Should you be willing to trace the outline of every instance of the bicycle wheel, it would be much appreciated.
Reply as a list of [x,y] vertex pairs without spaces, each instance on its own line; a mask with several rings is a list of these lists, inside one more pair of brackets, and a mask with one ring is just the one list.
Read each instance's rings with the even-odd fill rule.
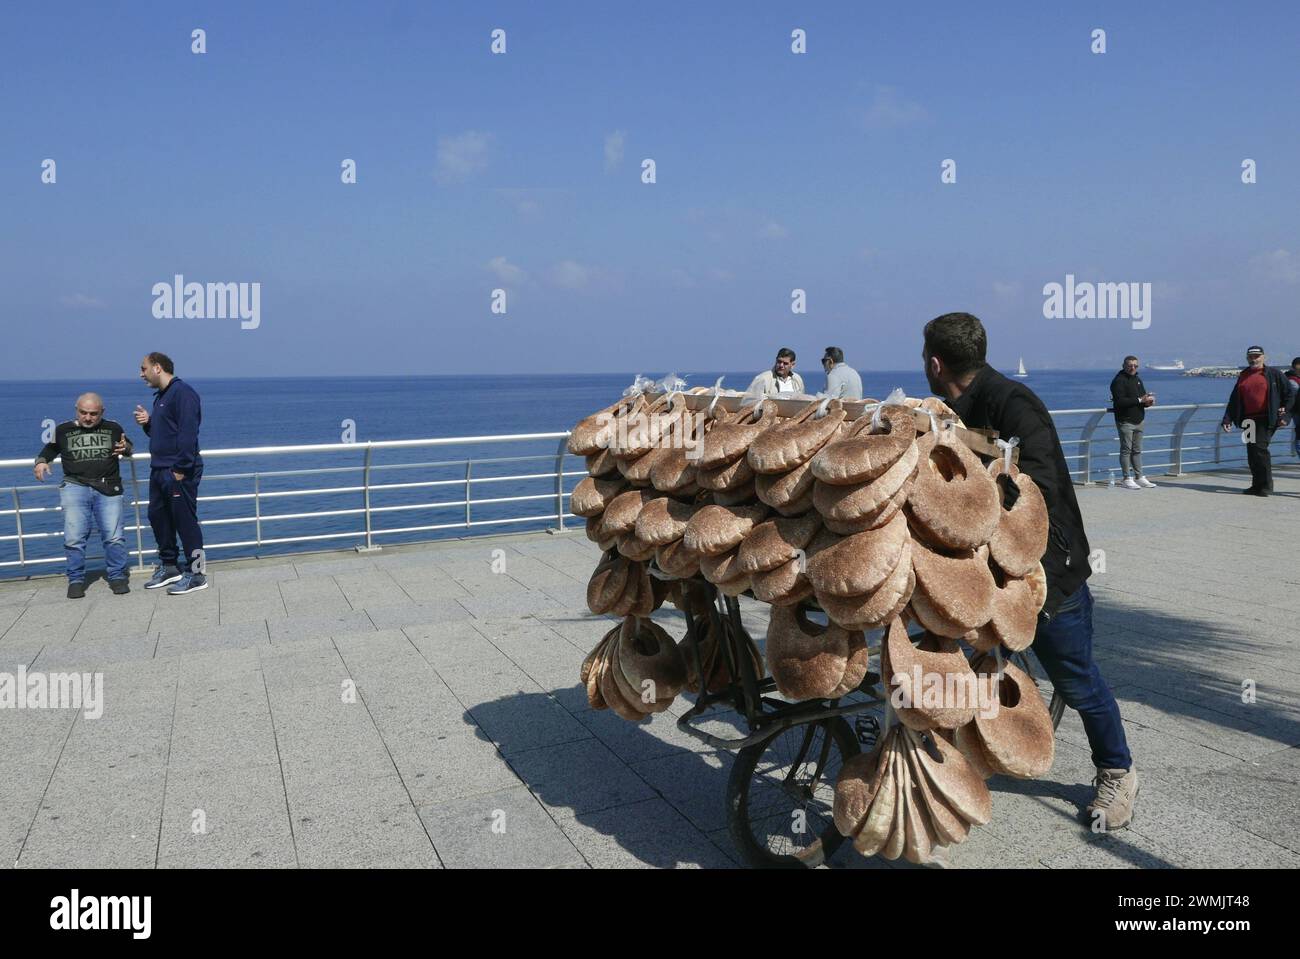
[[730,833],[744,861],[751,866],[770,868],[812,868],[829,859],[844,840],[832,821],[834,788],[844,762],[859,752],[858,741],[847,721],[838,716],[812,723],[787,727],[765,741],[738,751],[726,791]]
[[1035,682],[1048,708],[1054,730],[1059,727],[1066,705],[1060,694],[1056,692],[1036,656],[1031,655],[1031,648],[1011,655],[1010,661],[1029,675]]

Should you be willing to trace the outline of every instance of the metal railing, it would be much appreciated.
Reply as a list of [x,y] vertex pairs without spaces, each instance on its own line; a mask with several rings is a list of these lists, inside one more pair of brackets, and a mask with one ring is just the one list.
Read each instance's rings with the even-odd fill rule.
[[[206,550],[256,556],[302,550],[304,545],[349,542],[359,551],[378,549],[381,543],[416,542],[459,531],[516,526],[564,530],[573,478],[587,475],[583,459],[566,452],[567,432],[204,450],[204,461],[293,457],[360,458],[357,464],[283,470],[250,470],[204,475],[201,516]],[[1219,427],[1223,404],[1192,404],[1148,409],[1144,433],[1143,465],[1145,472],[1178,475],[1192,468],[1244,466],[1245,451],[1240,432],[1224,433]],[[12,520],[13,533],[0,534],[0,572],[26,574],[63,563],[61,507],[57,503],[57,483],[8,487],[11,508],[0,509],[0,525]],[[1119,442],[1111,415],[1104,409],[1051,410],[1072,475],[1081,484],[1103,481],[1119,473]],[[139,453],[125,463],[132,523],[124,524],[133,557],[140,567],[156,550],[145,546],[148,481],[140,476],[149,454]],[[377,453],[450,448],[480,449],[485,454],[448,460],[379,463]],[[547,446],[547,451],[514,456],[486,455],[500,448],[526,444]],[[1273,440],[1274,455],[1292,456],[1291,429],[1278,429]],[[335,485],[296,486],[300,477],[352,477]],[[249,530],[243,537],[213,542],[210,535],[229,527]],[[456,489],[462,498],[424,500],[425,491]],[[30,459],[0,460],[0,468],[32,469]],[[246,483],[246,490],[215,492],[215,484]],[[274,504],[305,500],[300,508],[277,513]],[[419,471],[419,478],[401,482],[400,471]],[[475,497],[475,488],[500,491],[500,495]],[[412,522],[383,525],[386,520],[410,515]],[[543,500],[549,504],[544,512],[529,511]],[[294,533],[293,523],[307,527]],[[524,466],[545,462],[546,468]],[[251,511],[239,511],[251,501]]]
[[[411,541],[450,531],[531,524],[563,531],[572,514],[567,511],[569,479],[586,475],[584,460],[566,452],[567,432],[542,433],[205,450],[200,515],[207,554],[220,550],[248,556],[287,551],[286,546],[348,541],[361,552],[379,548],[379,543]],[[9,487],[10,508],[0,509],[0,524],[12,519],[13,534],[0,534],[0,554],[0,571],[28,572],[64,562],[58,482]],[[156,549],[144,547],[148,504],[147,452],[123,460],[125,508],[135,522],[124,522],[124,534],[135,543],[130,553],[141,568]],[[360,457],[359,464],[282,470],[256,470],[214,474],[206,471],[209,460],[255,460],[268,457]],[[448,460],[378,463],[376,453],[441,448],[488,449],[521,444],[548,445],[548,452],[510,456],[480,455]],[[213,533],[226,527],[243,527],[252,535],[210,542]],[[289,535],[274,535],[277,525],[305,522],[314,528]],[[348,476],[349,480],[298,485],[301,477]],[[0,460],[0,468],[32,469],[31,459]],[[418,494],[454,488],[461,497],[423,499]],[[275,502],[308,501],[308,507],[275,512]],[[545,512],[520,510],[518,504],[548,502]],[[384,518],[415,516],[417,521],[384,526]],[[226,483],[246,483],[247,491],[224,492]],[[396,472],[420,470],[420,479],[403,480]],[[502,495],[475,496],[476,489],[502,489]],[[251,511],[239,512],[237,506],[251,501]],[[438,522],[448,511],[455,511],[455,518]],[[96,534],[86,546],[93,547],[99,542]]]
[[[1240,467],[1246,465],[1246,450],[1241,430],[1224,432],[1220,425],[1224,411],[1223,403],[1157,406],[1147,409],[1143,427],[1141,464],[1145,473],[1178,476],[1194,467],[1209,469]],[[1103,408],[1051,410],[1071,474],[1079,484],[1104,483],[1122,478],[1119,438],[1112,413]],[[1276,429],[1269,449],[1275,457],[1295,459],[1291,427]]]

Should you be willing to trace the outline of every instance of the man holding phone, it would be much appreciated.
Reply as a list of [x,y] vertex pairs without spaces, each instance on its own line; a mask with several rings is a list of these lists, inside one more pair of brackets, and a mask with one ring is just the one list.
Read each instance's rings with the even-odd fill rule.
[[1130,355],[1124,358],[1122,369],[1114,377],[1111,384],[1112,407],[1120,440],[1120,463],[1123,474],[1122,486],[1127,489],[1153,488],[1157,486],[1143,474],[1141,463],[1143,425],[1146,409],[1155,403],[1155,396],[1147,391],[1138,373],[1139,361],[1136,356]]
[[[197,492],[203,470],[198,438],[201,415],[201,401],[196,391],[174,374],[174,362],[165,354],[154,352],[143,358],[139,376],[156,391],[151,413],[137,404],[135,418],[150,439],[151,470],[150,475],[149,517],[158,547],[159,564],[145,589],[167,588],[168,595],[179,595],[204,589],[208,586],[203,561],[203,538],[197,514]],[[179,534],[181,552],[176,548]]]

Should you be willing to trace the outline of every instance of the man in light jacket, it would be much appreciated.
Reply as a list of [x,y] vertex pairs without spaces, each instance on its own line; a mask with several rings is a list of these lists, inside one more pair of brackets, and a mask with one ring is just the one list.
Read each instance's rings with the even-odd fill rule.
[[827,378],[826,394],[834,398],[844,400],[862,400],[863,390],[860,376],[856,370],[845,363],[842,349],[833,346],[827,347],[822,362]]
[[748,392],[773,397],[800,394],[804,394],[804,384],[799,374],[794,372],[796,354],[788,348],[783,347],[778,351],[773,368],[757,375],[748,387]]

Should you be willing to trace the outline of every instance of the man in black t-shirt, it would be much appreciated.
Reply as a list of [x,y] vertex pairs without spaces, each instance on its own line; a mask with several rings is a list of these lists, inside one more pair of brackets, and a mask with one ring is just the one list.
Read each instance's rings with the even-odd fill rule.
[[44,446],[35,460],[34,476],[42,482],[52,473],[50,465],[57,456],[61,460],[64,478],[60,490],[61,507],[64,517],[64,536],[69,584],[67,594],[70,599],[82,598],[85,593],[85,546],[93,525],[98,527],[103,543],[109,583],[112,593],[120,595],[129,592],[128,577],[129,555],[125,545],[123,515],[123,490],[118,458],[131,455],[132,446],[121,425],[103,418],[103,401],[96,393],[84,393],[76,402],[76,419],[58,425],[53,439]]

